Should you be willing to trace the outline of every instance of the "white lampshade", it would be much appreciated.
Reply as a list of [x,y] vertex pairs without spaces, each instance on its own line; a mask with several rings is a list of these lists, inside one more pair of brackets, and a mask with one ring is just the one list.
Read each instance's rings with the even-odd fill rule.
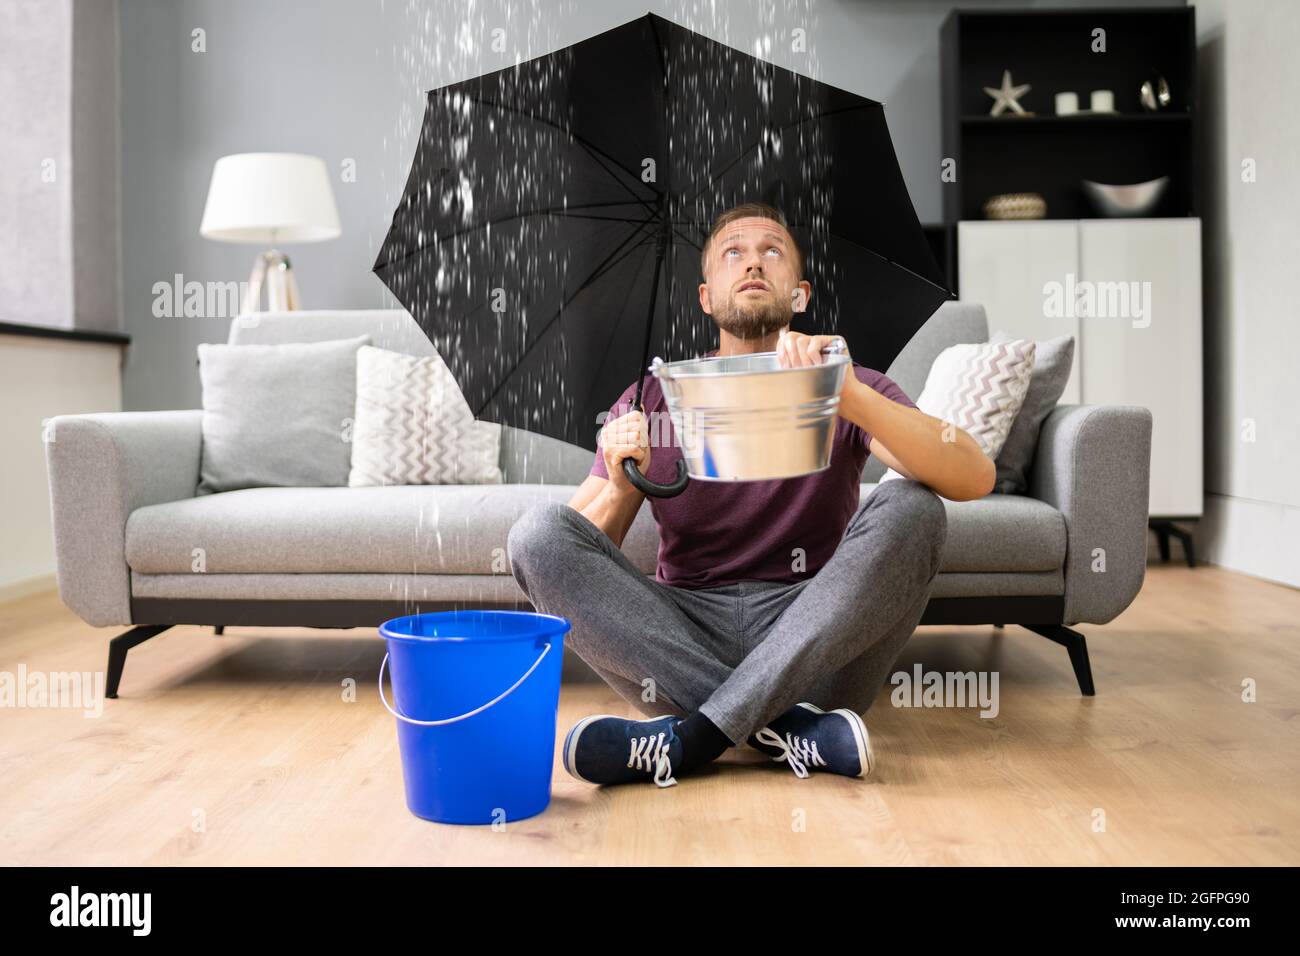
[[325,163],[321,158],[302,154],[272,153],[246,153],[226,156],[216,160],[200,229],[201,236],[222,241],[274,243],[322,241],[340,236],[341,229]]

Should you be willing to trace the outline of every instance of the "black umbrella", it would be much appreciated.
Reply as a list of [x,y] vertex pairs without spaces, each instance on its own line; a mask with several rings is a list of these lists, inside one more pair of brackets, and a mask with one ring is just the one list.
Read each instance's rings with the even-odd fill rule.
[[631,381],[645,374],[651,353],[668,361],[692,358],[717,345],[717,329],[699,307],[700,251],[716,214],[743,201],[763,200],[782,209],[804,251],[813,293],[808,312],[796,315],[796,330],[840,333],[856,361],[883,371],[949,293],[942,283],[900,173],[881,104],[778,67],[651,14],[552,54],[430,92],[413,168],[373,269],[417,321],[445,360],[477,416],[595,449],[599,417]]

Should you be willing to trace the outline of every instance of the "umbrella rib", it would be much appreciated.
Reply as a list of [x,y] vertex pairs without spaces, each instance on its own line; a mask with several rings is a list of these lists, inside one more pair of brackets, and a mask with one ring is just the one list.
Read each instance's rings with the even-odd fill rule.
[[674,228],[673,232],[677,235],[684,241],[703,253],[703,246],[678,229]]
[[[523,111],[513,107],[473,97],[467,97],[470,101],[479,105],[513,113],[551,127],[570,137],[585,149],[599,162],[601,157],[608,160],[615,168],[638,182],[642,182],[639,176],[619,165],[617,161],[585,138],[551,120],[533,113]],[[614,176],[615,181],[622,185],[636,201],[651,209],[647,200],[641,198],[624,182],[618,176]],[[643,183],[654,193],[657,198],[662,196],[661,192],[650,183]],[[601,167],[607,172],[613,171],[600,162]]]
[[[631,203],[627,200],[612,200],[606,202],[575,204],[569,204],[559,207],[548,207],[554,209],[577,210],[583,210],[604,208],[618,206],[625,206]],[[638,204],[643,206],[646,205],[638,200]]]
[[[646,219],[636,219],[620,217],[571,214],[566,213],[560,218],[569,218],[582,219],[594,221],[619,222],[639,225],[650,221]],[[543,213],[543,214],[552,215],[558,215],[554,212]]]
[[[841,241],[846,242],[875,256],[889,265],[895,267],[945,293],[952,299],[953,293],[931,279],[921,275],[911,268],[893,260],[871,248],[846,237],[836,236]],[[882,108],[877,102],[864,106],[854,106],[819,114],[782,127],[783,132],[813,121],[842,113],[865,109]],[[717,174],[690,199],[685,204],[692,202],[701,194],[757,147],[759,141],[755,141]]]
[[481,403],[476,415],[483,411],[496,397],[508,381],[543,339],[551,327],[561,316],[565,307],[595,279],[630,255],[641,244],[632,242],[644,229],[644,223],[643,228],[635,232],[621,243],[576,287],[573,293],[565,299],[537,333],[532,342],[512,366],[509,371],[502,376],[499,383],[489,396]]
[[904,272],[944,293],[951,299],[956,298],[951,290],[916,272],[912,269],[878,252],[870,247],[835,233],[834,238],[841,242],[847,243],[876,257],[887,264]]
[[[632,290],[642,270],[638,269],[637,273],[627,285],[627,291],[624,298],[623,307],[618,315],[625,317],[627,313],[627,305],[631,297]],[[616,336],[612,335],[607,339],[606,344],[597,367],[604,366]],[[590,402],[596,387],[597,383],[593,380],[584,399],[584,403]]]
[[[569,209],[591,209],[609,206],[624,206],[629,204],[625,201],[617,202],[585,204],[578,206],[556,206],[539,209],[526,210],[468,226],[462,229],[438,237],[435,245],[442,245],[445,241],[461,237],[484,227],[498,225],[517,219],[533,216],[564,214],[566,218]],[[372,271],[390,266],[434,247],[429,245],[424,245],[406,252],[396,258],[376,263]],[[618,221],[644,225],[650,219],[619,219],[612,217],[582,216],[576,215],[572,218],[582,218],[603,221]]]
[[[761,141],[760,137],[736,155],[731,162],[714,175],[689,198],[685,201],[684,205],[692,203],[719,179],[732,169],[757,148]],[[780,127],[780,132],[785,132],[808,123],[823,119],[843,113],[872,108],[872,106],[854,106],[817,114]],[[873,103],[875,108],[881,108],[879,103]]]
[[[633,174],[618,165],[616,161],[582,138],[575,135],[575,139],[583,146],[606,172],[613,172],[600,160],[604,158],[617,169],[630,176]],[[637,193],[617,176],[613,176],[614,180],[627,191],[634,200],[639,203],[649,212],[655,211],[649,200],[644,199],[636,194]],[[662,198],[662,192],[646,183],[654,193],[656,198]],[[640,181],[640,177],[635,177]]]

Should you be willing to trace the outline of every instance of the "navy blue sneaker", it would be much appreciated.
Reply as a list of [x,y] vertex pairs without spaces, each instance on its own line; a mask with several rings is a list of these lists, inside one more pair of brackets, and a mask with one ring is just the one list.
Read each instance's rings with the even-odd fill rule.
[[676,737],[675,728],[680,718],[670,715],[639,721],[611,715],[593,715],[580,720],[568,733],[563,746],[563,765],[571,775],[583,781],[599,785],[641,781],[652,779],[658,787],[669,787],[677,784],[672,774],[674,761],[680,764],[683,751],[682,742]]
[[853,777],[865,777],[873,770],[874,758],[866,726],[857,713],[847,709],[838,709],[828,713],[809,703],[799,703],[748,738],[748,744],[779,762],[785,760],[798,777],[805,778],[813,771],[823,771]]

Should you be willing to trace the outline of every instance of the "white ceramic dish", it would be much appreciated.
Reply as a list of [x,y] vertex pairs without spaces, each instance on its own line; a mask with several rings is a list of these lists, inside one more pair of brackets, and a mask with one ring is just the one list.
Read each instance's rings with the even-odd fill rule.
[[1148,214],[1156,207],[1168,186],[1170,177],[1164,176],[1150,181],[1128,185],[1113,185],[1084,180],[1083,186],[1090,199],[1101,214],[1107,217],[1140,217]]

